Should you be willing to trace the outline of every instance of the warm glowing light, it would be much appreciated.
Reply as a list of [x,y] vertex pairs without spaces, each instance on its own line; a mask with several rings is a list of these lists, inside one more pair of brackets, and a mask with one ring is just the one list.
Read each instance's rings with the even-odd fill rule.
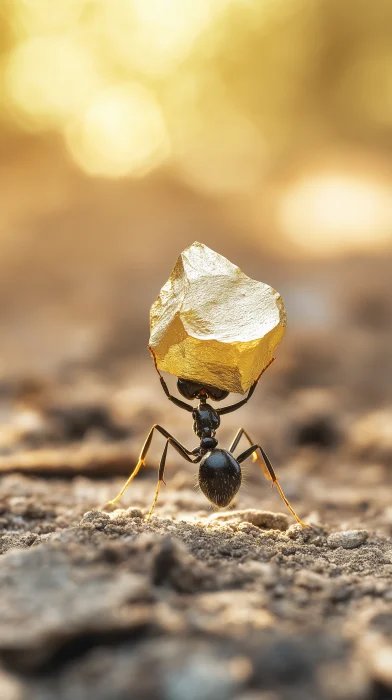
[[392,83],[391,79],[392,63],[392,51],[391,40],[368,44],[354,59],[341,76],[335,98],[336,102],[348,110],[354,123],[360,115],[365,115],[369,122],[380,125],[390,127],[392,123]]
[[102,25],[107,36],[109,49],[112,54],[125,65],[129,64],[146,74],[161,74],[166,73],[186,58],[193,46],[195,41],[208,26],[221,8],[226,6],[230,0],[170,0],[111,0],[100,5],[103,13]]
[[73,26],[79,20],[85,5],[84,0],[66,0],[65,2],[50,0],[13,0],[12,6],[13,14],[11,22],[17,34],[28,35],[33,33],[40,34],[47,32],[62,31]]
[[[183,177],[194,186],[218,195],[234,193],[247,193],[255,189],[263,172],[264,165],[268,160],[268,148],[254,125],[248,120],[232,110],[224,115],[218,125],[209,129],[203,136],[202,143],[197,138],[189,140],[179,159],[179,169]],[[204,125],[200,124],[200,130]]]
[[[176,81],[164,91],[163,97],[166,113],[171,130],[174,155],[174,164],[181,177],[194,187],[213,194],[222,195],[236,193],[247,194],[258,186],[269,157],[268,144],[263,137],[257,124],[232,103],[227,94],[227,89],[223,81],[215,76],[210,76],[204,83],[205,95],[200,95],[197,76],[186,74],[177,77]],[[188,111],[184,120],[184,103]]]
[[116,177],[131,174],[137,176],[141,176],[164,161],[169,152],[169,142],[163,118],[158,104],[153,95],[141,85],[133,83],[111,88],[101,92],[95,97],[82,119],[72,125],[67,131],[67,143],[73,157],[83,170],[94,175]]
[[[309,162],[309,148],[336,147],[334,134],[350,131],[352,142],[359,153],[364,146],[387,153],[389,130],[392,124],[392,48],[388,3],[364,4],[353,12],[355,1],[337,3],[332,17],[326,3],[314,3],[306,0],[14,0],[6,2],[4,44],[0,69],[2,119],[23,130],[53,130],[65,137],[72,157],[86,172],[107,175],[141,174],[161,164],[168,154],[168,132],[175,172],[192,186],[215,195],[252,195],[259,190],[261,180],[278,171],[288,152],[303,163]],[[387,186],[361,177],[331,173],[299,182],[284,194],[279,211],[280,226],[296,244],[316,250],[345,249],[389,240],[389,212]],[[335,24],[352,27],[347,42],[337,42],[332,74],[322,58],[322,47],[336,37]],[[119,89],[115,86],[138,82],[139,89]],[[330,128],[332,115],[335,129]]]
[[5,84],[10,104],[20,115],[27,126],[39,125],[43,126],[62,125],[64,121],[77,114],[87,105],[89,99],[97,88],[99,83],[92,58],[87,49],[70,35],[52,35],[32,38],[23,42],[10,54],[5,73]]
[[369,249],[392,242],[392,198],[390,188],[384,183],[348,175],[322,174],[300,180],[283,195],[279,206],[278,217],[281,227],[287,238],[300,247],[314,253],[332,253],[350,250]]

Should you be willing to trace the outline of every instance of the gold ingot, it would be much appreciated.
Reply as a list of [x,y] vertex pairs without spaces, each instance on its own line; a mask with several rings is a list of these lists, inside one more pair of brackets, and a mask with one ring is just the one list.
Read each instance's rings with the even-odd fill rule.
[[249,278],[235,265],[203,244],[195,242],[181,253],[168,280],[161,290],[150,311],[150,345],[155,355],[158,368],[181,378],[217,387],[230,392],[244,394],[273,359],[274,353],[285,332],[286,316],[283,301],[279,293],[266,284]]

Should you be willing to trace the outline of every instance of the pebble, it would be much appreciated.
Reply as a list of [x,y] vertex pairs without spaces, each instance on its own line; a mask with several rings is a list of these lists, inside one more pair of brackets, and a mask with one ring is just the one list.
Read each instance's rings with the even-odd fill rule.
[[90,510],[85,513],[82,519],[83,522],[93,522],[97,520],[109,520],[110,518],[109,514],[102,511],[96,510]]
[[349,530],[341,532],[335,532],[328,536],[327,541],[328,546],[333,549],[340,547],[347,549],[352,549],[360,546],[365,543],[368,537],[368,532],[365,530]]
[[237,521],[249,523],[257,527],[265,529],[273,529],[282,531],[286,531],[289,526],[288,517],[282,513],[276,513],[254,509],[247,509],[245,510],[229,511],[213,514],[209,519],[210,521],[219,522]]

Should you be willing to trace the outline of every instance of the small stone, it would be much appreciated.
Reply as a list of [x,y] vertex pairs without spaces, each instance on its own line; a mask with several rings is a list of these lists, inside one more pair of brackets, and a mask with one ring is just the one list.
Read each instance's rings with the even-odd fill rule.
[[213,386],[226,391],[244,394],[271,362],[276,348],[285,333],[286,317],[283,301],[279,294],[267,284],[249,278],[235,265],[203,244],[195,242],[179,256],[169,279],[161,290],[150,311],[150,347],[154,353],[158,368],[181,378]]
[[90,529],[104,529],[108,523],[110,519],[109,514],[96,510],[93,510],[86,512],[79,523],[80,527]]
[[[305,528],[297,522],[290,525],[287,530],[286,535],[292,540],[300,542],[307,542],[313,536],[313,544],[316,538],[314,537],[313,530],[309,528]],[[312,528],[313,526],[313,522],[311,517],[306,517],[305,521],[309,523],[312,521]]]
[[94,510],[90,510],[85,513],[82,519],[82,522],[93,522],[99,520],[109,520],[110,518],[109,514],[106,513],[102,511]]
[[340,547],[347,549],[352,549],[360,546],[365,543],[368,537],[368,532],[365,530],[349,530],[341,532],[335,532],[328,536],[327,541],[328,546],[333,549]]
[[141,510],[141,509],[135,507],[131,507],[127,509],[126,513],[129,518],[138,518],[143,519],[143,514]]
[[289,526],[288,517],[282,513],[276,513],[254,509],[245,509],[247,510],[230,511],[214,514],[210,517],[210,521],[219,522],[239,521],[249,523],[259,528],[266,529],[273,529],[283,531],[287,530]]

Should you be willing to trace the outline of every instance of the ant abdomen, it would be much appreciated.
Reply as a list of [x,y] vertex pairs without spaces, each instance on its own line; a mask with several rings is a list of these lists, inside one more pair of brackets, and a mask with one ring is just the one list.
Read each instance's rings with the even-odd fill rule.
[[219,507],[224,507],[230,504],[239,489],[241,485],[241,469],[240,465],[230,452],[222,449],[213,449],[204,456],[200,463],[198,480],[200,488],[204,495],[215,505]]

